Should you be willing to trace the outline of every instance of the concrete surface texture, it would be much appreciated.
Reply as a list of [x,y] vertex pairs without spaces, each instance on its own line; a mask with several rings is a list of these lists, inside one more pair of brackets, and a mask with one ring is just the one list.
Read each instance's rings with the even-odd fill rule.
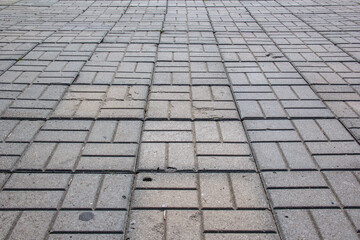
[[360,16],[359,0],[153,0],[0,0],[0,239],[184,239],[219,240],[223,239],[264,240],[336,239],[343,240],[359,239],[360,229]]

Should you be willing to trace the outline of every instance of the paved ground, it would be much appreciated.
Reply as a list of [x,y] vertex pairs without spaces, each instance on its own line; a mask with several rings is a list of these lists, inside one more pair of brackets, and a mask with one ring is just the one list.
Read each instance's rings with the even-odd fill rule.
[[0,0],[0,239],[223,239],[347,239],[359,239],[360,227],[360,75],[360,6],[358,1],[346,0],[208,1],[160,0],[89,1],[61,0]]

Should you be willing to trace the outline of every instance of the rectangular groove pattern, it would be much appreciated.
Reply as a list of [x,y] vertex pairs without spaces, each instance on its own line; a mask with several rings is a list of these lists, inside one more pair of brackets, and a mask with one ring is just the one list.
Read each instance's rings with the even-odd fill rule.
[[37,0],[5,0],[0,2],[0,239],[198,239],[202,240],[241,239],[285,240],[290,239],[360,239],[360,54],[359,3],[353,0],[114,0]]

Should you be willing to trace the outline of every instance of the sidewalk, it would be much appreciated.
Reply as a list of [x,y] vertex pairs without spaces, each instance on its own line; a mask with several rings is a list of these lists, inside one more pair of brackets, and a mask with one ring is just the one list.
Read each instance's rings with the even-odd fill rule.
[[106,0],[102,1],[48,0],[3,0],[0,6],[0,239],[169,239],[191,239],[214,240],[227,239],[266,240],[333,239],[360,239],[360,4],[355,0],[321,0],[203,0]]

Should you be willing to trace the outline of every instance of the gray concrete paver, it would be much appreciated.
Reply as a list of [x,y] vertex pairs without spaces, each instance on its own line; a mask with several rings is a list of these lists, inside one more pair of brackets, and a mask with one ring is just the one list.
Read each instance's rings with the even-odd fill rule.
[[359,239],[359,203],[360,158],[359,61],[358,4],[353,0],[301,1],[175,0],[122,0],[116,1],[9,0],[0,2],[0,239],[272,239]]
[[271,215],[268,210],[260,210],[258,211],[254,210],[250,210],[242,211],[244,210],[230,211],[222,210],[218,211],[212,210],[204,211],[204,227],[205,231],[224,232],[228,231],[231,232],[241,231],[266,232],[275,232],[275,225]]
[[81,211],[60,211],[52,230],[55,233],[59,232],[60,233],[72,232],[79,233],[87,233],[92,232],[97,233],[102,232],[107,233],[111,232],[118,233],[122,233],[124,223],[125,215],[126,211],[94,211],[89,213],[93,213],[93,219],[86,221],[80,220],[78,216],[85,212]]
[[15,227],[12,231],[8,239],[19,239],[24,238],[24,236],[31,238],[45,238],[52,218],[55,212],[56,211],[23,211],[20,218],[16,223]]

